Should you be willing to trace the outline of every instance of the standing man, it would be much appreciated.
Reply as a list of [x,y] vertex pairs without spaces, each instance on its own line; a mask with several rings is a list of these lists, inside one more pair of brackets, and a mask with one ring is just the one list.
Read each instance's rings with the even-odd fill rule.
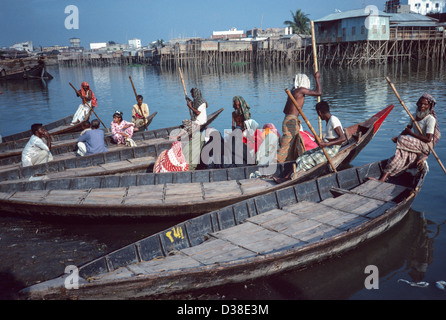
[[[76,112],[73,117],[73,119],[71,125],[74,125],[79,123],[85,120],[88,120],[88,116],[90,113],[90,107],[93,108],[97,107],[97,100],[93,92],[90,88],[88,83],[84,81],[81,85],[80,95],[83,100],[82,104],[80,104]],[[83,104],[85,100],[86,104]]]
[[[281,147],[278,151],[277,158],[277,162],[281,163],[286,161],[290,161],[294,160],[305,152],[305,147],[304,142],[300,134],[301,122],[299,118],[299,112],[293,103],[289,97],[284,109],[285,117],[282,126],[282,131],[283,135],[281,139]],[[321,96],[320,75],[319,71],[314,74],[316,82],[316,90],[310,90],[310,79],[304,74],[296,74],[294,81],[294,86],[291,92],[293,96],[300,108],[303,108],[305,100],[305,96]]]
[[[326,101],[322,101],[316,104],[316,110],[319,117],[326,122],[325,134],[318,148],[315,148],[304,153],[296,159],[296,173],[300,171],[307,171],[321,163],[328,161],[322,148],[324,148],[330,158],[331,158],[337,155],[343,143],[347,140],[345,136],[341,122],[337,117],[331,114],[329,105]],[[292,178],[293,171],[290,171],[282,178],[273,177],[273,180],[277,183],[282,183]]]
[[98,153],[107,152],[108,150],[105,144],[104,137],[104,133],[101,129],[99,131],[100,123],[98,119],[91,120],[91,129],[84,132],[78,139],[78,154],[82,156],[94,154]]
[[137,104],[133,105],[132,112],[132,122],[135,123],[136,127],[141,127],[145,125],[147,117],[149,117],[150,113],[149,112],[149,108],[147,104],[143,102],[143,96],[138,94],[137,99]]
[[[44,129],[42,124],[34,124],[30,127],[33,134],[28,142],[22,152],[22,166],[26,167],[46,163],[53,160],[53,157],[50,151],[51,149],[51,139],[48,131]],[[46,140],[46,144],[42,139],[44,136]]]

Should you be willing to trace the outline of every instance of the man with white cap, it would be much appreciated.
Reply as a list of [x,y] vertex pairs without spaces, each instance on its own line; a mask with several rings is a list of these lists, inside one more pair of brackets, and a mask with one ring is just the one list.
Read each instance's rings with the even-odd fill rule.
[[[277,162],[281,163],[282,162],[295,160],[306,151],[305,148],[304,142],[299,132],[301,127],[301,122],[299,118],[299,112],[289,97],[284,109],[285,117],[282,126],[282,130],[281,147],[277,154]],[[322,91],[319,80],[321,75],[317,71],[314,75],[316,83],[316,88],[313,90],[310,89],[310,79],[304,74],[296,74],[294,81],[294,86],[291,92],[293,96],[300,108],[303,108],[305,100],[305,96],[321,96]]]

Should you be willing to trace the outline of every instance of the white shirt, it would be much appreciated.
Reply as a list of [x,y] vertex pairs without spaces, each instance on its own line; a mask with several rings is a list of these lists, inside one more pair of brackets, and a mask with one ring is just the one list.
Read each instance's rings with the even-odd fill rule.
[[328,140],[332,140],[337,138],[340,136],[336,133],[335,128],[340,127],[342,131],[342,129],[343,129],[340,121],[337,117],[332,115],[328,121],[326,127],[326,132],[324,138],[324,139]]
[[206,105],[204,102],[203,104],[199,106],[198,111],[201,113],[197,116],[196,116],[194,121],[198,124],[200,125],[204,125],[207,121]]
[[[436,120],[435,117],[430,114],[423,119],[417,122],[421,129],[424,135],[430,134],[434,134],[436,124]],[[409,121],[411,122],[408,124],[412,126],[412,130],[415,134],[419,134],[418,129],[413,125],[413,121]],[[413,114],[414,118],[416,119],[416,114]]]
[[50,151],[48,147],[41,138],[38,137],[34,135],[32,135],[30,139],[24,148],[22,152],[22,166],[24,167],[28,166],[32,166],[32,159],[36,156],[38,152],[44,150],[49,152]]

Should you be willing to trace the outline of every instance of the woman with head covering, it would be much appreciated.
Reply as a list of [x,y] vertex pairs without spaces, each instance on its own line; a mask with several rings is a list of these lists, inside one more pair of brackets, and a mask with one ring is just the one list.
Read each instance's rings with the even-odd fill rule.
[[135,126],[135,124],[127,121],[123,120],[123,113],[119,111],[116,111],[113,116],[113,121],[111,122],[112,140],[117,144],[126,144],[127,140],[132,138]]
[[183,120],[183,126],[187,133],[191,136],[193,132],[197,131],[199,132],[200,127],[207,122],[207,115],[206,111],[208,104],[206,100],[202,96],[201,91],[197,88],[193,88],[191,91],[192,98],[194,99],[193,101],[186,97],[187,104],[190,110],[192,110],[192,118],[190,119]]
[[233,96],[233,105],[234,111],[232,114],[232,130],[235,130],[237,128],[241,129],[242,131],[246,129],[244,126],[244,122],[251,119],[250,108],[248,104],[246,102],[243,97],[239,96],[235,96],[234,98]]
[[88,120],[89,116],[91,112],[91,108],[89,107],[93,107],[93,108],[97,107],[97,100],[94,94],[90,88],[88,83],[84,81],[81,85],[81,88],[78,95],[79,96],[83,99],[83,103],[79,105],[78,109],[74,115],[72,120],[71,125],[74,125],[83,121]]
[[414,125],[412,120],[398,137],[395,137],[391,140],[396,143],[396,151],[394,156],[390,158],[379,181],[386,181],[389,176],[394,176],[405,170],[414,164],[418,165],[425,161],[430,153],[429,144],[434,148],[441,136],[436,115],[434,108],[436,104],[435,98],[425,92],[419,99],[417,103],[417,109],[414,118],[418,124],[422,132],[420,133],[417,128],[413,129]]

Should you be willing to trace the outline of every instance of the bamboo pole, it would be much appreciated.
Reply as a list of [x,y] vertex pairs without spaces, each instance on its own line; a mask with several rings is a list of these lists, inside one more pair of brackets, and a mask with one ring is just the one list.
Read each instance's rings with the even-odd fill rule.
[[[312,41],[313,54],[314,62],[314,73],[318,72],[318,63],[316,45],[315,34],[314,21],[309,22],[311,23]],[[319,137],[322,137],[322,128],[321,119],[318,115],[319,133]],[[317,98],[317,99],[318,104],[321,100],[321,98],[319,95]]]
[[[181,79],[184,91],[185,96],[187,99],[187,92],[183,76],[182,71],[180,66],[179,69],[180,77]],[[190,108],[188,107],[189,113],[192,120],[192,112]]]
[[[395,87],[389,78],[390,77],[386,77],[386,79],[393,90],[399,101],[413,122],[415,126],[421,134],[423,134],[421,129],[420,127],[407,107],[404,102],[401,98]],[[446,170],[431,144],[428,144],[429,148],[431,152],[437,160],[440,166],[446,174]]]
[[334,172],[337,172],[335,165],[334,165],[325,149],[326,148],[321,147],[321,140],[307,118],[289,90],[287,89],[286,88],[286,92],[300,114],[313,134],[317,142],[317,143],[324,153],[324,154],[328,161]]

